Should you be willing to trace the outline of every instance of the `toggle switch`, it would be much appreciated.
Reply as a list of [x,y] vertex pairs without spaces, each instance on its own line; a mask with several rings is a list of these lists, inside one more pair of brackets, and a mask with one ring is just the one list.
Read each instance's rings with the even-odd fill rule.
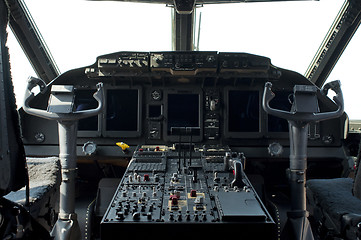
[[132,216],[133,218],[133,220],[140,220],[140,213],[138,212],[134,212]]
[[124,218],[124,212],[118,212],[117,215],[117,219],[119,220],[123,220]]

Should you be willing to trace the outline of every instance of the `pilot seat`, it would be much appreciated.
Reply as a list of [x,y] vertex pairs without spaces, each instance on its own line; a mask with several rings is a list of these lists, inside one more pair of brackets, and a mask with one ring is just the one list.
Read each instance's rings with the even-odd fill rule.
[[[29,207],[31,216],[39,222],[43,227],[49,231],[55,222],[56,218],[56,213],[58,210],[59,191],[61,179],[60,166],[60,161],[58,157],[33,158],[29,157],[26,160],[28,169],[29,181]],[[9,200],[26,207],[26,187],[24,187],[19,190],[11,192],[4,197]]]
[[[345,178],[323,179],[314,179],[308,180],[306,184],[307,198],[307,208],[314,220],[318,230],[313,230],[318,232],[320,239],[361,239],[361,169],[358,167],[354,178],[349,177]],[[357,167],[360,163],[361,151],[360,150],[357,159]]]

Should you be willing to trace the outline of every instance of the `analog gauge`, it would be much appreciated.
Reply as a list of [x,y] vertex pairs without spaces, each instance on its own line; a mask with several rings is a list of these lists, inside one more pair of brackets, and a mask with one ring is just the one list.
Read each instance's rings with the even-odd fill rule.
[[162,96],[162,94],[160,90],[155,90],[153,91],[152,91],[151,95],[152,99],[157,101],[161,100]]

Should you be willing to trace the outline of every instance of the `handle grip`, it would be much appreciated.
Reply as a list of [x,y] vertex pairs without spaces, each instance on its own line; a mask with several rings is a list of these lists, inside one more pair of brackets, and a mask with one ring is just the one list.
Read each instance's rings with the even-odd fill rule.
[[231,187],[237,186],[238,187],[244,187],[243,176],[244,175],[243,170],[243,166],[241,161],[239,160],[234,160],[233,162],[234,178],[232,182],[231,183]]
[[26,113],[42,118],[50,120],[67,121],[73,121],[89,117],[94,116],[100,113],[103,109],[104,104],[103,103],[104,96],[103,83],[99,83],[95,86],[97,86],[97,90],[93,96],[96,100],[98,102],[98,106],[94,109],[84,110],[68,113],[57,113],[49,112],[45,110],[32,108],[29,104],[35,97],[33,92],[30,91],[35,87],[38,86],[40,87],[40,93],[44,93],[47,88],[46,84],[40,79],[32,77],[30,77],[28,81],[28,85],[26,89],[24,100],[24,104],[23,108]]
[[270,82],[266,82],[265,84],[263,96],[262,101],[262,106],[265,111],[269,114],[284,119],[293,119],[293,117],[295,113],[276,109],[270,107],[269,104],[269,103],[275,96],[274,91],[273,93],[271,89],[272,87],[272,83]]
[[333,90],[336,94],[337,95],[333,97],[334,102],[337,104],[338,108],[337,112],[341,112],[341,116],[344,111],[344,107],[343,94],[341,88],[341,84],[339,80],[335,80],[324,85],[325,86],[321,89],[321,93],[323,93],[326,97],[329,89]]
[[80,119],[97,115],[102,111],[104,106],[103,102],[104,96],[103,83],[101,82],[96,85],[97,89],[97,90],[93,95],[94,99],[98,102],[98,106],[94,109],[84,110],[73,112],[72,115],[75,119]]
[[47,87],[44,81],[38,78],[33,77],[29,77],[28,82],[27,89],[26,87],[25,95],[24,100],[25,98],[25,103],[26,107],[29,107],[29,103],[35,96],[33,92],[31,92],[34,87],[39,86],[40,90],[40,93],[43,94],[47,89]]
[[47,89],[47,87],[44,81],[38,78],[33,77],[29,77],[27,87],[25,91],[24,101],[23,108],[24,111],[29,114],[32,115],[44,118],[48,118],[48,119],[52,117],[52,114],[44,110],[31,108],[29,103],[36,97],[32,91],[32,89],[39,85],[41,95],[42,94],[45,93]]

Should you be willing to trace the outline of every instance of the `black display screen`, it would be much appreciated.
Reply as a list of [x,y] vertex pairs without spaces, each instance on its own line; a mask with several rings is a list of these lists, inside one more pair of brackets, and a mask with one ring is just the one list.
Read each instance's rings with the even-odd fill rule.
[[[269,104],[271,108],[282,110],[287,112],[291,110],[292,104],[290,100],[290,96],[292,96],[292,92],[279,92],[275,91],[275,97],[271,100]],[[289,130],[288,124],[287,120],[277,117],[270,115],[268,115],[268,131],[271,132],[288,132]]]
[[106,122],[106,131],[127,131],[131,132],[134,131],[138,131],[139,111],[139,106],[138,89],[109,89],[107,92]]
[[[98,102],[94,99],[93,95],[96,91],[95,89],[93,90],[76,90],[74,103],[76,111],[86,110],[93,109],[97,108],[98,104]],[[92,117],[87,118],[83,119],[80,119],[78,123],[78,130],[81,131],[98,131],[98,116],[94,116]]]
[[168,133],[169,135],[172,127],[199,127],[200,117],[199,98],[199,94],[168,94],[168,110],[167,108],[168,116]]
[[259,120],[260,116],[259,111],[259,91],[248,91],[234,90],[230,90],[228,94],[228,132],[259,132]]

